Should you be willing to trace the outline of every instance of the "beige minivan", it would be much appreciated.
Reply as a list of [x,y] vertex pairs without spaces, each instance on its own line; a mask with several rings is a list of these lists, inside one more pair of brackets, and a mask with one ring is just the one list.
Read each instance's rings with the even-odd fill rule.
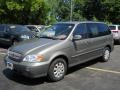
[[64,76],[67,72],[68,68],[78,64],[92,60],[96,58],[101,57],[101,61],[102,60],[106,62],[110,59],[110,53],[113,49],[113,37],[109,28],[106,24],[99,22],[83,21],[85,22],[60,22],[48,28],[42,32],[39,38],[30,40],[23,42],[22,42],[17,45],[10,48],[9,48],[6,58],[5,56],[5,61],[6,67],[18,73],[28,77],[33,78],[44,76],[48,76],[50,80],[54,81],[58,81],[64,78]]

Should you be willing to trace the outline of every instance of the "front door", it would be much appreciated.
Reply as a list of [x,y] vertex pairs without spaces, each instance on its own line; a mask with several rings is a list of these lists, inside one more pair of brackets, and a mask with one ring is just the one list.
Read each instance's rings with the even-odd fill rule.
[[73,46],[72,57],[71,55],[72,58],[71,63],[73,64],[77,64],[83,62],[87,59],[87,56],[86,55],[89,49],[89,42],[87,30],[86,25],[85,23],[81,23],[83,24],[78,24],[73,33],[73,37],[76,35],[80,35],[81,37],[81,39],[79,40],[73,40],[72,42]]

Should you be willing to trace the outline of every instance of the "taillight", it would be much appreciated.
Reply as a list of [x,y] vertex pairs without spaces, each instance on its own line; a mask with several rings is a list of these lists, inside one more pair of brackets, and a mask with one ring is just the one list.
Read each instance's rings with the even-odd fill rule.
[[118,31],[111,31],[114,33],[118,33]]

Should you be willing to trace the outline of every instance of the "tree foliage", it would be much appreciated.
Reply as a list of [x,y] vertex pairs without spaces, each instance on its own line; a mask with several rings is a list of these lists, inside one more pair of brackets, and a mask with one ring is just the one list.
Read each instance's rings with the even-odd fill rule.
[[0,0],[0,23],[8,23],[25,24],[52,24],[58,21],[68,21],[70,20],[71,2],[72,1],[73,13],[72,20],[76,21],[85,20],[94,20],[108,22],[116,24],[119,24],[120,22],[120,0],[4,0]]
[[0,0],[0,19],[1,17],[0,21],[1,20],[0,22],[3,23],[11,23],[26,24],[44,24],[46,23],[47,15],[48,17],[49,8],[45,2],[44,0]]

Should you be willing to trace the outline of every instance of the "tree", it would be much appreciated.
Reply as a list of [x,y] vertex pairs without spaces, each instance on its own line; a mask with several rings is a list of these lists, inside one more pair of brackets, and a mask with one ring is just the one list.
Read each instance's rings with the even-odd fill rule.
[[103,4],[104,13],[105,17],[106,20],[115,24],[119,24],[120,22],[120,0],[111,0],[113,1],[109,0],[103,0],[102,4]]
[[0,0],[0,23],[8,23],[25,24],[52,24],[58,21],[70,21],[71,1],[72,1],[73,5],[73,14],[72,19],[73,21],[90,20],[95,20],[100,21],[111,22],[115,24],[119,24],[120,22],[120,0],[4,0]]
[[85,2],[83,12],[83,16],[88,20],[93,20],[95,18],[102,20],[103,18],[103,16],[101,10],[102,5],[101,4],[101,0],[85,0]]
[[83,12],[85,1],[83,0],[74,0],[73,5],[73,21],[78,21],[85,20],[85,18],[83,16]]
[[2,21],[0,21],[2,23],[10,23],[25,24],[45,24],[46,22],[46,21],[48,14],[49,8],[45,2],[44,0],[1,0],[0,3],[0,16],[2,19]]
[[57,8],[57,12],[56,17],[58,21],[68,21],[70,18],[70,0],[60,0],[58,6],[60,8]]
[[[58,6],[57,11],[57,15],[56,13],[57,17],[57,20],[60,21],[70,21],[70,15],[71,11],[70,13],[71,9],[71,0],[60,0]],[[73,6],[72,4],[73,8],[73,13],[72,20],[74,21],[78,21],[86,19],[83,17],[83,12],[84,0],[72,0]]]

